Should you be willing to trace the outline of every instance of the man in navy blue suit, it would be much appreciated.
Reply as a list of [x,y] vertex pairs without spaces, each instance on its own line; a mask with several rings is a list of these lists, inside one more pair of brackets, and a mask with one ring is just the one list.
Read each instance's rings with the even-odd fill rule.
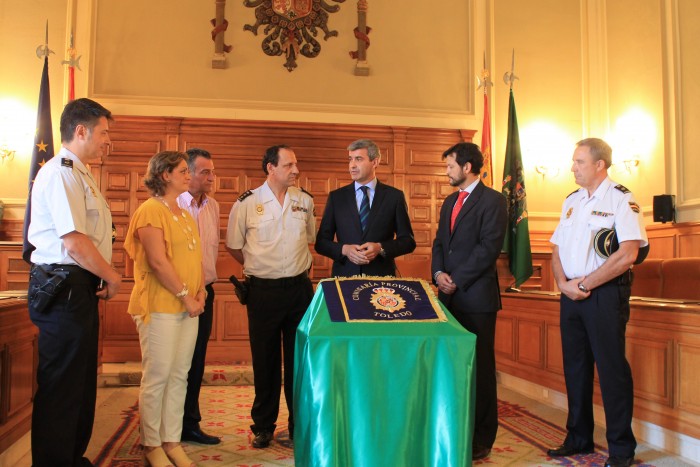
[[494,348],[496,319],[501,303],[496,263],[503,245],[507,226],[507,210],[505,196],[493,189],[485,186],[480,180],[480,171],[483,165],[483,155],[474,143],[459,143],[445,151],[442,156],[446,163],[446,173],[452,186],[460,190],[448,196],[442,205],[437,232],[432,251],[432,272],[434,281],[439,290],[438,297],[464,328],[476,335],[476,398],[474,430],[471,454],[473,461],[487,457],[495,440],[498,427],[497,408],[497,393]]
[[316,240],[315,248],[318,253],[334,260],[332,271],[333,276],[349,277],[356,275],[382,276],[395,275],[396,268],[394,258],[413,252],[416,246],[403,192],[395,188],[380,182],[376,177],[376,169],[380,161],[381,155],[377,145],[369,139],[359,139],[348,146],[349,156],[349,169],[353,183],[333,191],[329,195]]

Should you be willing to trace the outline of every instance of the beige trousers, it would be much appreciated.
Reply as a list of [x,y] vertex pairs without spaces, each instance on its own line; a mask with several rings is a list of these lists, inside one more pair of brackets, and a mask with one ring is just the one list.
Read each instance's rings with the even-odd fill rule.
[[160,446],[165,442],[180,442],[188,375],[197,336],[199,320],[184,312],[179,314],[151,313],[149,324],[145,324],[140,316],[134,316],[139,336],[142,358],[142,377],[139,398],[141,441],[142,446],[155,447]]

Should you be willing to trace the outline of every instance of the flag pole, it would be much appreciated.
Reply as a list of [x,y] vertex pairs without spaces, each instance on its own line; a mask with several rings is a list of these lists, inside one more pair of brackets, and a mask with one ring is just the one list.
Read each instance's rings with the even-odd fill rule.
[[67,50],[67,59],[61,62],[62,65],[68,65],[68,100],[71,101],[75,99],[75,70],[76,66],[81,71],[79,61],[82,56],[76,56],[77,54],[74,44],[74,34],[71,30],[69,47]]
[[54,156],[54,146],[52,129],[48,64],[49,55],[54,52],[49,49],[48,42],[48,20],[46,26],[46,38],[44,44],[38,46],[36,51],[38,58],[44,57],[44,61],[40,85],[36,129],[28,180],[28,196],[25,211],[23,230],[23,251],[22,256],[25,261],[30,263],[31,255],[35,248],[28,240],[28,230],[31,220],[31,200],[33,184],[39,169],[50,159]]
[[513,48],[511,70],[504,74],[504,82],[510,86],[509,95],[508,130],[504,163],[502,193],[507,199],[508,219],[508,226],[504,242],[503,251],[508,254],[509,262],[509,268],[514,278],[515,289],[530,278],[533,272],[531,248],[529,235],[528,218],[524,174],[513,88],[514,81],[519,78],[515,75],[514,68],[515,61]]
[[481,72],[481,76],[477,76],[477,90],[483,87],[484,101],[484,111],[481,140],[481,150],[484,160],[484,164],[481,173],[481,180],[488,186],[493,186],[493,180],[491,140],[490,116],[488,98],[488,88],[494,85],[490,77],[490,72],[486,65],[486,55],[484,50],[483,61],[483,68]]

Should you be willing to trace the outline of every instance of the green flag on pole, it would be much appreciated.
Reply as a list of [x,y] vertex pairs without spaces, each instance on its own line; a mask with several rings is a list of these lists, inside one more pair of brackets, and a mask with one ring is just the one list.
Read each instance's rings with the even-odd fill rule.
[[503,251],[507,253],[509,258],[509,268],[515,279],[515,287],[517,288],[531,276],[533,272],[531,251],[529,235],[525,185],[517,119],[512,86],[510,92],[508,119],[508,129],[503,178],[502,194],[507,198],[508,218],[508,227],[504,242]]

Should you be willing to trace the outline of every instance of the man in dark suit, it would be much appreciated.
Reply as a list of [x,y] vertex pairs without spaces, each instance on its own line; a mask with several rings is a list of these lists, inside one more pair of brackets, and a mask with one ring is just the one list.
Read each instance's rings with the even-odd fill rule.
[[487,457],[495,440],[498,427],[497,410],[497,395],[494,348],[496,313],[501,307],[501,303],[496,263],[503,245],[507,226],[507,210],[505,196],[481,183],[479,174],[483,164],[483,157],[478,147],[471,143],[459,143],[445,151],[442,156],[446,163],[446,173],[452,186],[459,187],[459,191],[452,194],[446,198],[441,210],[438,228],[432,251],[432,274],[439,291],[438,297],[465,329],[476,335],[476,397],[474,429],[471,458],[477,460]]
[[376,144],[370,140],[361,139],[354,142],[348,147],[349,155],[349,171],[354,182],[331,192],[329,195],[316,241],[315,248],[318,253],[333,259],[332,275],[348,277],[361,274],[375,276],[395,275],[396,268],[394,258],[412,252],[416,246],[403,192],[377,180],[376,171],[381,155]]

